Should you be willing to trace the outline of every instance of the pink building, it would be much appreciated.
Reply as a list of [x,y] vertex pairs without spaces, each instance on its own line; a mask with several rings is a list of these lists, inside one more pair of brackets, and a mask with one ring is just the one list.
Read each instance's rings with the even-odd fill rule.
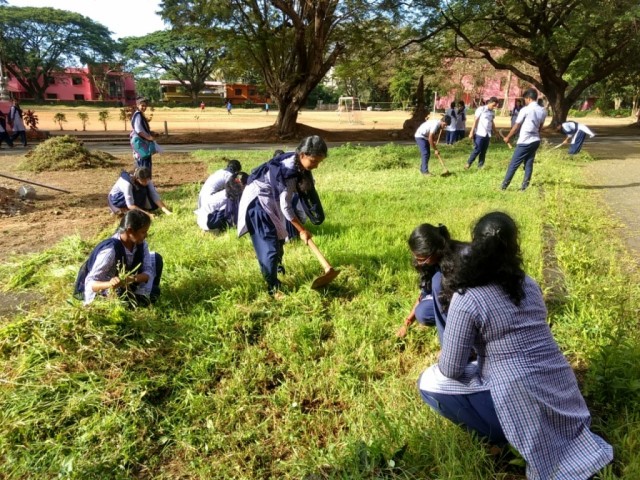
[[[135,105],[136,92],[134,79],[132,74],[120,71],[116,69],[109,70],[105,67],[100,66],[89,68],[68,68],[63,71],[52,72],[49,78],[49,85],[45,93],[45,99],[52,101],[102,101],[113,102],[119,105]],[[7,87],[13,98],[26,99],[31,97],[15,77],[9,75]]]

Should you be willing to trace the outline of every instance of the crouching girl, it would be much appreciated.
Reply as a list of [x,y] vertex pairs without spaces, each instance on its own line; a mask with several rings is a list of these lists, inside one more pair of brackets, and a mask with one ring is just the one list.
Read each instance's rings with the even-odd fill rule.
[[238,211],[240,199],[247,182],[248,175],[244,172],[241,172],[232,176],[226,183],[224,189],[210,195],[205,195],[201,192],[199,198],[199,208],[195,211],[197,224],[203,231],[218,232],[237,226],[238,220]]
[[123,171],[111,190],[108,196],[108,204],[113,213],[122,214],[130,210],[138,209],[150,214],[159,208],[166,214],[171,214],[171,212],[162,201],[151,179],[151,170],[147,167],[137,167],[132,174]]
[[103,241],[96,246],[85,263],[81,267],[77,277],[74,292],[76,297],[83,300],[85,304],[91,303],[98,295],[107,296],[111,291],[135,305],[147,305],[154,302],[160,294],[159,286],[163,268],[163,260],[160,254],[149,251],[146,239],[152,219],[145,213],[139,210],[131,210],[124,215],[116,232],[112,237]]

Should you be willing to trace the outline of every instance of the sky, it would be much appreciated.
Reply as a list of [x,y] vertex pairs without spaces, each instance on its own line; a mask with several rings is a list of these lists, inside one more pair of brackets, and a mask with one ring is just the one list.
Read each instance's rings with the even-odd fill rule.
[[112,38],[116,39],[128,36],[141,36],[161,29],[165,27],[160,17],[155,12],[159,10],[160,0],[8,0],[8,5],[20,7],[50,7],[79,13],[103,25],[113,32]]

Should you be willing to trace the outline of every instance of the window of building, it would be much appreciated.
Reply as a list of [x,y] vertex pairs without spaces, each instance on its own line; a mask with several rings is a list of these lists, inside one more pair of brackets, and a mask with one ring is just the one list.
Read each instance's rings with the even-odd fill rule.
[[55,77],[51,76],[48,76],[47,79],[48,84],[51,85],[55,85]]
[[235,91],[235,95],[237,96],[241,96],[242,94],[242,89],[238,88],[236,88]]
[[254,89],[250,89],[249,92],[249,96],[255,96],[256,94],[256,90]]
[[72,80],[72,84],[75,85],[82,85],[82,78],[80,77],[73,77]]
[[58,99],[58,95],[54,93],[47,93],[46,96],[46,98],[52,100],[56,100]]
[[74,100],[78,100],[83,101],[85,100],[85,96],[82,94],[75,94],[74,96]]

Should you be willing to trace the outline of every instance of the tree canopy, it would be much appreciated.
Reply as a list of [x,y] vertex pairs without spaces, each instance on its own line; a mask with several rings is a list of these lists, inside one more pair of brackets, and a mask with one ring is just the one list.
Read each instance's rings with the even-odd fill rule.
[[42,99],[49,84],[50,73],[65,67],[111,60],[117,50],[117,43],[111,39],[111,32],[104,26],[77,13],[50,8],[45,8],[1,6],[0,14],[0,59],[8,70],[33,97]]
[[603,0],[461,0],[434,2],[430,0],[418,0],[412,3],[412,8],[425,7],[432,13],[424,24],[424,37],[420,40],[431,39],[445,31],[454,32],[449,44],[452,55],[469,55],[484,59],[497,69],[508,70],[536,87],[546,95],[553,108],[553,124],[564,121],[572,104],[576,102],[587,88],[605,79],[614,72],[624,68],[629,58],[635,57],[640,49],[640,36],[638,32],[640,16],[640,4],[634,0],[607,1]]
[[128,37],[122,40],[126,47],[126,55],[137,62],[142,64],[149,70],[161,70],[180,82],[193,99],[197,102],[199,92],[204,88],[205,82],[218,67],[221,59],[224,55],[224,49],[213,32],[196,28],[186,28],[179,30],[167,30],[159,31],[140,37]]

